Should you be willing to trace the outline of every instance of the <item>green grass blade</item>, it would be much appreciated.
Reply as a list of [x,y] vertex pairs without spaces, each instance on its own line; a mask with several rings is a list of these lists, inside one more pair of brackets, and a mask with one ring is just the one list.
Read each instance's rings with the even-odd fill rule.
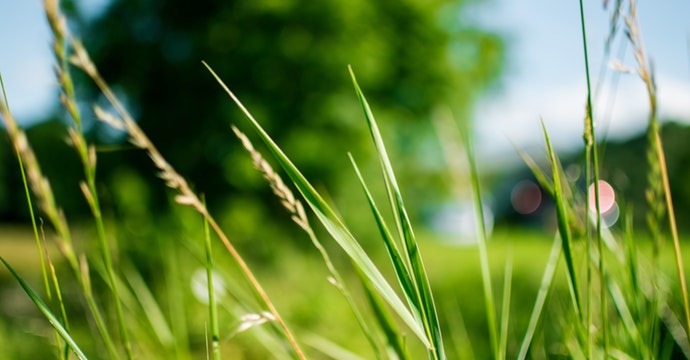
[[568,274],[570,292],[573,303],[574,310],[578,318],[582,320],[581,304],[579,294],[579,289],[572,248],[572,238],[569,224],[567,208],[557,159],[545,126],[542,121],[542,126],[546,142],[548,155],[551,163],[554,186],[554,200],[556,204],[557,212],[558,227],[567,268]]
[[168,315],[174,340],[174,346],[175,358],[179,360],[189,358],[189,351],[190,347],[189,340],[189,333],[185,300],[185,292],[180,281],[182,277],[180,273],[180,269],[178,255],[178,250],[167,243],[159,243],[162,255],[165,260],[164,282],[167,291],[168,307]]
[[[132,295],[141,308],[157,339],[166,349],[170,348],[175,342],[172,331],[161,308],[151,290],[136,268],[130,262],[124,262],[120,264],[124,278],[132,289]],[[127,288],[123,282],[119,288],[126,290]],[[121,292],[121,296],[127,294]]]
[[552,183],[548,177],[545,173],[537,164],[531,156],[522,150],[516,147],[516,150],[522,159],[529,168],[541,186],[549,195],[553,197],[554,192],[554,188]]
[[606,282],[611,298],[613,304],[617,311],[624,326],[624,328],[630,338],[630,344],[633,344],[638,357],[643,358],[652,358],[651,354],[646,346],[646,342],[642,337],[640,331],[628,305],[628,301],[625,297],[619,285],[614,282],[610,277],[607,277]]
[[499,336],[499,348],[500,354],[499,359],[507,359],[508,328],[510,316],[510,307],[511,291],[512,279],[513,261],[512,254],[511,252],[505,266],[504,283],[503,291],[501,317],[501,324]]
[[[39,261],[41,265],[41,271],[45,289],[49,302],[51,298],[51,294],[48,273],[46,266],[46,262],[44,258],[44,252],[38,230],[37,221],[29,188],[29,184],[23,162],[18,150],[19,149],[15,149],[19,166],[28,208],[39,256]],[[0,88],[1,88],[5,106],[8,112],[11,111],[2,75],[0,73]]]
[[[208,221],[204,217],[204,240],[206,260],[205,264],[207,279],[208,301],[212,348],[213,360],[219,360],[222,358],[221,354],[219,329],[217,311],[215,284],[213,270],[212,248]],[[205,199],[202,196],[202,200],[206,206]]]
[[[594,121],[588,50],[583,1],[579,0],[580,19],[587,90],[587,100],[584,136],[586,151],[586,172],[585,180],[588,188],[591,180],[594,188],[594,198],[596,213],[596,237],[599,260],[598,273],[600,280],[600,302],[602,322],[601,327],[604,355],[608,356],[608,330],[609,326],[605,285],[604,280],[605,276],[602,237],[602,225],[599,190],[599,176],[598,153]],[[587,260],[586,292],[585,305],[587,322],[584,326],[587,330],[593,326],[590,301],[591,285],[591,265],[590,258],[591,234],[589,230],[589,216],[585,220],[587,242],[586,246]],[[593,345],[592,332],[587,331],[587,347],[590,358]],[[590,192],[586,191],[586,205],[590,204]]]
[[395,175],[378,127],[367,101],[357,82],[351,66],[349,70],[357,95],[365,113],[366,118],[377,152],[383,173],[387,191],[399,230],[404,243],[403,249],[411,268],[411,277],[416,297],[412,299],[415,306],[419,309],[425,330],[433,345],[434,358],[445,358],[445,353],[443,345],[441,330],[430,285],[413,230],[396,179]]
[[400,252],[384,220],[382,215],[379,211],[355,161],[351,154],[349,154],[351,162],[365,194],[377,224],[387,250],[393,264],[394,270],[408,302],[413,308],[416,318],[421,321],[419,312],[414,301],[415,295],[415,286],[408,269]]
[[295,185],[298,190],[319,220],[342,249],[346,252],[353,262],[367,277],[377,291],[427,347],[431,346],[423,328],[416,322],[413,316],[403,303],[375,265],[336,214],[297,168],[275,143],[234,94],[228,88],[213,70],[204,61],[204,64],[220,85],[239,107],[247,117],[255,130]]
[[328,358],[343,360],[364,360],[364,358],[337,344],[317,334],[309,334],[304,337],[304,341],[313,348],[322,353]]
[[522,342],[520,348],[517,358],[519,360],[524,360],[531,345],[534,337],[539,320],[543,311],[547,296],[552,285],[558,261],[561,251],[561,246],[562,244],[558,236],[556,236],[552,247],[546,267],[543,274],[539,290],[537,296],[530,318],[526,332]]
[[484,302],[489,331],[490,342],[492,347],[492,351],[495,358],[499,358],[498,324],[496,318],[496,311],[488,257],[487,244],[488,237],[485,224],[485,220],[479,174],[474,153],[474,150],[469,131],[465,131],[460,133],[464,141],[468,161],[470,168],[470,173],[474,206],[476,214],[475,217],[477,225],[478,237],[478,246],[484,296]]
[[[37,248],[39,257],[39,262],[41,266],[41,272],[44,283],[44,287],[48,301],[51,302],[52,298],[52,294],[49,282],[49,277],[46,262],[46,258],[44,258],[44,249],[38,229],[38,224],[29,187],[29,183],[23,161],[18,149],[14,149],[16,154],[25,195]],[[11,111],[3,79],[0,72],[0,86],[5,107],[9,113]],[[57,278],[53,277],[54,283],[56,286],[58,304],[63,311],[64,306],[57,282]],[[66,347],[62,353],[62,358],[67,359],[69,355],[69,347]],[[66,327],[68,323],[65,316],[62,317]],[[56,331],[56,342],[59,342],[59,335]]]
[[6,262],[4,258],[0,257],[0,259],[20,284],[24,290],[37,307],[46,318],[54,329],[55,329],[66,342],[74,353],[79,359],[86,360],[87,358],[75,341],[48,307],[24,279]]
[[364,288],[366,297],[373,311],[374,315],[384,334],[386,339],[386,347],[389,358],[400,359],[408,359],[408,356],[404,346],[403,338],[399,332],[397,327],[388,310],[379,297],[371,287],[370,283],[360,271],[357,271]]

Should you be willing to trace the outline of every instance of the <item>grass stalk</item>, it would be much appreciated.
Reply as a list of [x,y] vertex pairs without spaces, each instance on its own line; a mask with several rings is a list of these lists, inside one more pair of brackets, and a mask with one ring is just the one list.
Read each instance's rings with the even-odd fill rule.
[[[50,279],[53,285],[56,296],[57,304],[60,310],[60,319],[63,325],[68,332],[70,330],[68,318],[65,306],[62,295],[62,291],[58,280],[54,265],[52,261],[48,252],[46,251],[45,255],[48,267],[50,271]],[[67,345],[62,353],[63,359],[68,359],[69,355],[69,346]],[[44,249],[47,249],[47,246],[43,246]],[[56,334],[59,335],[59,334],[56,330]]]
[[558,227],[567,268],[568,282],[574,312],[579,322],[578,328],[582,329],[583,319],[582,309],[580,296],[578,291],[579,287],[578,277],[575,268],[575,262],[572,243],[573,243],[569,219],[570,215],[566,204],[565,193],[563,187],[563,182],[561,179],[561,171],[562,171],[544,124],[542,123],[543,130],[547,147],[547,151],[551,165],[554,189],[553,196],[556,204],[556,208]]
[[[38,222],[36,218],[26,173],[22,159],[17,148],[14,148],[16,154],[21,176],[28,208],[32,226],[33,233],[35,239],[41,267],[41,272],[48,301],[52,300],[52,295],[50,289],[48,272],[46,266],[46,262],[44,256],[44,251],[38,229]],[[11,111],[3,79],[2,78],[2,74],[0,74],[0,88],[1,88],[4,101],[8,113],[12,112]]]
[[88,283],[89,275],[83,273],[84,269],[80,264],[73,247],[70,230],[64,214],[57,204],[49,181],[43,175],[33,150],[30,146],[25,134],[18,126],[12,115],[5,105],[4,101],[0,101],[0,113],[4,119],[11,142],[26,166],[26,175],[38,202],[39,207],[57,232],[57,245],[80,284],[85,299],[101,336],[111,357],[115,359],[119,357],[107,328],[101,311],[98,306]]
[[97,86],[117,112],[119,118],[96,107],[95,111],[98,119],[118,128],[124,128],[130,137],[130,141],[137,147],[146,151],[156,167],[160,170],[159,176],[164,180],[167,186],[179,194],[174,198],[178,204],[191,207],[201,214],[206,220],[240,268],[243,274],[261,300],[273,316],[298,358],[304,359],[305,357],[295,338],[285,323],[265,291],[247,264],[196,194],[192,190],[187,182],[165,159],[129,114],[109,86],[100,75],[83,45],[79,41],[71,40],[71,45],[75,52],[75,56],[72,60],[73,64],[82,70]]
[[[407,266],[396,267],[398,278],[404,277],[411,280],[409,284],[411,288],[405,291],[412,296],[407,299],[416,311],[428,337],[432,342],[429,355],[433,359],[445,359],[445,353],[439,321],[431,289],[425,268],[404,202],[388,155],[379,130],[369,105],[357,82],[351,66],[349,69],[356,93],[362,106],[376,150],[379,160],[389,201],[396,221],[401,242],[403,246],[405,256],[402,265],[406,264]],[[383,223],[383,219],[379,218],[376,222]]]
[[658,169],[658,179],[651,179],[652,184],[660,182],[666,211],[668,215],[668,223],[674,247],[674,255],[681,293],[684,316],[684,327],[687,339],[690,344],[690,303],[682,256],[670,186],[666,161],[661,138],[657,113],[656,85],[654,80],[653,71],[647,60],[638,20],[635,0],[629,0],[629,15],[624,18],[627,28],[628,39],[632,44],[637,64],[637,72],[645,85],[650,106],[648,133],[650,140],[650,151],[654,153],[654,159],[651,166]]
[[357,271],[362,282],[366,297],[370,305],[375,318],[382,330],[386,339],[387,357],[391,359],[397,359],[402,360],[409,359],[409,355],[405,349],[404,339],[389,311],[383,302],[372,287],[370,282],[366,278],[366,276],[359,271]]
[[[175,343],[175,340],[171,329],[159,304],[153,294],[150,288],[136,268],[130,262],[124,262],[120,264],[123,275],[123,281],[119,281],[122,290],[123,299],[129,298],[129,301],[122,301],[126,304],[130,304],[130,308],[134,308],[135,301],[142,308],[143,316],[148,320],[158,342],[168,351]],[[132,290],[131,294],[127,294],[126,290],[128,289],[127,284]]]
[[240,139],[244,147],[250,155],[256,169],[260,171],[269,184],[273,192],[281,201],[282,206],[291,214],[291,218],[308,236],[312,243],[319,253],[323,260],[330,274],[332,280],[331,282],[345,298],[363,333],[372,347],[378,359],[383,359],[383,354],[359,308],[351,295],[350,291],[339,272],[333,263],[326,249],[322,244],[316,235],[310,224],[302,203],[296,198],[291,190],[263,157],[260,152],[256,150],[248,137],[233,125],[231,127],[236,136]]
[[[217,311],[216,295],[213,268],[213,262],[211,241],[208,223],[204,218],[204,243],[206,259],[205,266],[206,270],[208,297],[208,305],[210,325],[211,335],[211,351],[214,360],[219,360],[222,358],[221,354],[219,329]],[[205,200],[202,196],[202,202],[206,205]]]
[[[56,288],[58,304],[61,310],[61,320],[67,330],[69,329],[63,301],[61,295],[54,269],[50,260],[47,256],[47,249],[45,249],[46,257],[44,259],[44,249],[38,229],[38,223],[34,209],[26,173],[23,162],[18,149],[14,147],[15,154],[16,154],[23,186],[31,221],[34,236],[39,257],[39,261],[41,269],[41,273],[48,302],[52,302],[52,292],[49,283],[49,277],[46,262],[47,257],[51,272],[51,278]],[[64,352],[60,350],[60,335],[59,330],[55,329],[56,344],[58,344],[58,352],[63,359],[67,359],[69,355],[69,345],[65,346]],[[0,87],[2,91],[2,97],[8,113],[11,113],[10,107],[2,75],[0,73]]]
[[20,284],[32,301],[46,318],[54,329],[55,329],[66,342],[74,354],[81,360],[87,360],[87,358],[75,341],[71,336],[67,330],[52,312],[46,304],[42,301],[38,295],[22,277],[6,262],[4,258],[0,257],[0,260]]
[[[603,341],[603,350],[606,357],[608,353],[609,343],[609,330],[607,305],[606,286],[604,274],[605,261],[603,252],[602,225],[599,186],[599,165],[597,145],[595,130],[595,122],[593,114],[592,93],[586,30],[583,1],[579,0],[580,18],[587,90],[587,97],[584,138],[586,151],[586,182],[587,186],[585,212],[590,212],[589,205],[592,200],[589,188],[589,184],[593,185],[596,220],[595,227],[596,231],[595,236],[599,260],[598,265],[600,312],[602,320],[601,328]],[[585,307],[586,317],[585,327],[587,339],[586,345],[588,357],[592,358],[593,342],[591,330],[593,326],[592,312],[590,299],[592,294],[591,283],[591,233],[589,227],[589,216],[586,215],[586,262],[587,266]]]
[[562,243],[557,235],[554,240],[546,266],[542,278],[535,303],[533,307],[525,334],[518,353],[517,359],[522,360],[526,359],[530,347],[534,338],[539,320],[543,312],[547,296],[552,285],[561,251],[562,247]]
[[512,282],[513,260],[512,252],[511,251],[505,265],[504,282],[502,298],[500,333],[499,334],[499,351],[500,351],[498,359],[507,359],[508,328],[510,317],[511,288]]
[[494,358],[500,359],[499,331],[499,327],[497,318],[490,271],[487,247],[488,238],[486,229],[481,187],[474,149],[470,134],[468,129],[460,134],[464,139],[465,150],[469,164],[476,222],[478,233],[478,245],[484,295],[484,301],[489,331],[491,345]]
[[189,359],[189,332],[187,324],[187,313],[184,298],[185,291],[182,289],[178,252],[176,247],[169,246],[167,242],[159,242],[159,246],[162,258],[166,259],[164,272],[168,303],[168,316],[170,320],[171,329],[174,341],[173,345],[176,360],[185,360]]
[[106,233],[96,183],[96,152],[94,146],[89,146],[84,136],[80,112],[78,108],[68,60],[68,48],[66,41],[69,37],[65,18],[60,9],[59,0],[44,0],[45,12],[54,37],[53,46],[53,51],[58,64],[56,71],[58,81],[62,90],[60,97],[61,102],[73,120],[74,126],[69,132],[72,144],[78,153],[83,167],[85,182],[80,183],[80,187],[93,215],[102,258],[107,274],[107,281],[110,287],[120,335],[128,359],[132,360],[132,350],[115,279],[115,275],[110,246]]
[[203,63],[221,87],[242,111],[258,134],[290,178],[302,196],[324,227],[338,244],[347,254],[353,262],[366,276],[376,290],[400,317],[403,322],[409,327],[428,349],[432,348],[431,340],[427,337],[424,327],[417,322],[415,317],[403,303],[387,281],[336,213],[283,152],[275,143],[251,114],[206,62]]
[[[486,232],[480,184],[473,147],[468,128],[461,132],[453,121],[449,111],[439,114],[435,118],[434,124],[442,146],[445,160],[449,167],[455,196],[462,200],[462,190],[459,185],[464,183],[463,178],[465,171],[465,165],[457,154],[465,153],[469,169],[478,235],[478,243],[485,309],[488,325],[493,355],[497,359],[505,356],[500,349],[501,340],[499,340],[499,327],[496,317],[492,284],[488,262],[488,253],[486,247],[487,236]],[[460,146],[458,140],[462,140]]]

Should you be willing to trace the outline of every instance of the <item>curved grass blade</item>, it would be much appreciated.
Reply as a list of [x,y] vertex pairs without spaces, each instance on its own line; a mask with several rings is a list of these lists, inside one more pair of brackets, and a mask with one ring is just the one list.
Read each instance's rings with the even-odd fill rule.
[[502,297],[501,320],[499,336],[499,359],[507,359],[508,325],[509,327],[510,313],[511,287],[512,283],[513,260],[512,249],[511,251],[505,265],[504,284]]
[[551,164],[554,187],[554,199],[557,209],[558,226],[567,268],[568,274],[570,292],[573,303],[574,309],[581,323],[582,319],[581,304],[578,291],[578,284],[573,255],[572,244],[572,238],[568,218],[566,203],[559,170],[558,162],[545,126],[542,121],[542,126],[547,147],[547,150]]
[[[221,354],[219,329],[217,311],[216,294],[213,270],[213,260],[210,233],[208,220],[204,219],[204,244],[206,259],[205,263],[207,280],[208,305],[211,337],[211,342],[213,358],[215,360],[221,360]],[[202,196],[202,202],[206,205],[205,197]]]
[[353,157],[349,154],[350,160],[357,175],[378,226],[385,245],[394,267],[395,272],[408,302],[413,308],[417,320],[420,321],[420,313],[417,308],[414,308],[415,304],[414,299],[416,295],[414,281],[410,276],[409,270],[383,218],[369,190]]
[[48,307],[40,298],[37,294],[23,278],[6,262],[4,258],[0,257],[0,259],[7,268],[17,280],[30,298],[52,326],[66,342],[74,353],[79,359],[86,360],[87,358],[75,341]]
[[403,247],[405,255],[410,267],[409,271],[414,293],[412,300],[414,307],[420,312],[422,323],[427,334],[433,345],[433,358],[445,359],[445,355],[440,327],[432,293],[428,279],[409,218],[395,177],[394,172],[379,130],[370,108],[357,82],[351,66],[349,70],[357,95],[365,113],[366,118],[378,155],[388,195],[401,238],[404,242]]
[[380,326],[383,331],[386,338],[386,348],[389,358],[396,359],[408,359],[409,357],[405,349],[403,339],[397,328],[397,327],[388,310],[362,273],[358,270],[357,272],[364,286],[365,294],[373,311],[375,317]]
[[558,236],[556,236],[552,247],[546,267],[542,276],[542,279],[528,325],[525,336],[523,339],[517,358],[519,360],[524,360],[531,345],[535,334],[537,325],[543,311],[547,296],[553,282],[558,260],[560,256],[562,244]]
[[281,166],[293,182],[298,190],[319,220],[334,239],[348,255],[356,266],[362,271],[371,282],[373,286],[385,300],[427,347],[432,346],[424,330],[415,320],[413,316],[348,229],[326,202],[291,161],[275,143],[234,94],[229,89],[208,64],[202,62],[220,85],[249,119],[251,124]]
[[500,359],[499,333],[496,312],[487,247],[487,242],[488,238],[487,233],[483,202],[478,169],[474,152],[474,148],[469,130],[466,130],[461,133],[465,146],[467,159],[469,164],[470,174],[478,235],[478,245],[482,282],[484,294],[484,302],[488,325],[490,341],[492,348],[494,358]]

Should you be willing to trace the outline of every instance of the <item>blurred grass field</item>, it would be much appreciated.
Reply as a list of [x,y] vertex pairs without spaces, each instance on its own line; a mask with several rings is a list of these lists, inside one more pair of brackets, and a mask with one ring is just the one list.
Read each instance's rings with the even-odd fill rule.
[[[367,343],[353,319],[347,304],[335,287],[328,284],[328,273],[316,252],[299,249],[287,242],[283,245],[274,245],[275,256],[271,264],[262,264],[260,259],[249,259],[250,265],[302,341],[319,348],[326,339],[359,355],[371,354]],[[444,330],[458,357],[486,358],[491,356],[483,304],[482,283],[477,245],[454,245],[452,239],[422,229],[418,235],[419,243],[442,317]],[[488,244],[489,259],[495,288],[500,290],[508,258],[513,259],[510,330],[508,354],[516,353],[530,315],[553,240],[545,231],[525,228],[499,228],[494,231]],[[12,342],[13,358],[51,355],[48,344],[53,342],[49,326],[4,267],[0,272],[0,297],[3,301],[0,342]],[[198,332],[205,327],[206,305],[196,299],[190,283],[194,273],[204,264],[184,249],[178,263],[176,299],[183,302],[185,314],[179,314],[190,329],[190,347],[194,356],[203,356],[203,333]],[[40,283],[40,269],[32,228],[5,225],[0,228],[0,254],[37,288]],[[238,326],[233,287],[247,287],[230,279],[236,272],[230,258],[221,253],[215,263],[227,281],[225,298],[220,299],[221,334],[230,334]],[[565,267],[560,259],[555,287],[547,303],[546,317],[540,326],[559,331],[562,319],[552,318],[549,312],[561,310],[567,302]],[[265,352],[253,350],[254,330],[222,339],[223,354],[231,358],[256,358]],[[668,245],[662,252],[660,264],[670,286],[676,286],[672,250]],[[367,248],[389,278],[393,279],[392,270],[381,245],[372,244]],[[76,329],[74,336],[82,339],[85,348],[98,347],[98,342],[91,343],[88,327]],[[343,257],[336,254],[336,263],[345,268],[345,280],[357,284],[357,278]],[[156,286],[165,313],[171,299],[165,300],[166,289]],[[650,254],[652,243],[648,240],[641,240],[640,253]],[[354,285],[355,298],[363,302],[362,290]],[[163,274],[155,274],[152,279],[164,280]],[[57,249],[50,245],[50,254],[58,255]],[[140,336],[138,341],[156,341]],[[413,353],[423,357],[423,352],[413,349]],[[684,256],[690,256],[690,250],[684,249]],[[18,331],[10,330],[20,323]],[[580,243],[576,251],[584,251]],[[59,259],[55,266],[62,268]],[[38,348],[29,344],[43,344]]]

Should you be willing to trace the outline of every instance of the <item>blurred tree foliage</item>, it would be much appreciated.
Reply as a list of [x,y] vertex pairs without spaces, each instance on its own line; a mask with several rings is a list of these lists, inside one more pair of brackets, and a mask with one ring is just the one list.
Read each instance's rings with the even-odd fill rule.
[[[112,0],[97,18],[79,17],[79,1],[65,3],[75,17],[74,30],[84,41],[104,78],[113,86],[164,156],[208,199],[211,208],[249,220],[280,208],[268,189],[230,130],[231,122],[246,130],[244,118],[200,63],[207,60],[304,173],[317,184],[326,184],[334,200],[349,201],[351,191],[359,191],[346,154],[350,150],[366,169],[374,156],[360,106],[356,98],[346,67],[351,63],[384,131],[411,203],[442,197],[445,193],[442,161],[430,119],[436,108],[448,105],[462,122],[468,120],[473,100],[499,76],[503,59],[503,45],[499,36],[474,27],[465,14],[466,2],[441,0],[330,0],[316,1],[296,0],[167,1]],[[99,157],[99,175],[104,184],[104,196],[119,200],[133,197],[147,204],[150,211],[165,211],[170,201],[147,156],[123,143],[123,136],[95,121],[87,106],[83,107],[91,138],[102,145]],[[82,81],[79,90],[85,105],[106,103],[89,81]],[[131,184],[131,176],[140,176],[145,186],[123,188],[123,177]],[[63,200],[84,204],[77,192]],[[267,200],[263,204],[250,201],[258,192]],[[42,166],[60,168],[60,162],[49,161]]]
[[[237,123],[242,129],[245,119],[201,65],[202,58],[213,67],[310,179],[327,185],[336,199],[340,196],[339,182],[355,180],[345,154],[349,150],[361,159],[372,153],[368,133],[347,72],[347,64],[352,65],[378,117],[383,123],[403,176],[412,184],[425,187],[425,197],[442,195],[440,156],[427,148],[436,141],[429,119],[436,106],[450,106],[460,118],[467,119],[473,100],[500,74],[503,52],[499,36],[463,24],[463,2],[417,0],[395,1],[339,0],[315,1],[284,0],[238,1],[152,1],[114,0],[101,17],[87,23],[83,32],[87,46],[105,78],[123,94],[141,125],[166,157],[202,192],[207,193],[211,206],[233,210],[226,196],[234,190],[251,191],[261,189],[268,196],[268,190],[229,130],[229,123]],[[128,164],[136,164],[137,169],[151,169],[148,159],[135,152],[123,151]],[[161,205],[161,184],[152,179],[153,202]],[[109,133],[96,126],[94,130],[104,141]],[[91,91],[91,100],[98,102],[97,92]],[[247,211],[265,212],[253,205]]]

